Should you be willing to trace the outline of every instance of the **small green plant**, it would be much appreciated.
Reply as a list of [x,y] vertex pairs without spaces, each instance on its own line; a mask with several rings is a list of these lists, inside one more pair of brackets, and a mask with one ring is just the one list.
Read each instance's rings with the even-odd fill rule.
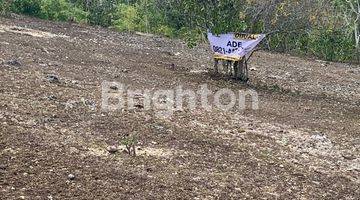
[[129,155],[136,156],[136,147],[138,140],[138,138],[136,134],[131,134],[133,135],[128,135],[121,141],[122,142],[120,143],[126,147],[126,150]]
[[281,92],[282,90],[282,88],[277,84],[272,85],[270,86],[270,90],[277,92]]

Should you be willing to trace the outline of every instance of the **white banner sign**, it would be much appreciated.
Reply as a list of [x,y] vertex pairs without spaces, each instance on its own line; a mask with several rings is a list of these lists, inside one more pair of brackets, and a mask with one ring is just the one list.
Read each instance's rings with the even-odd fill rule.
[[208,31],[208,39],[210,43],[212,49],[214,53],[214,57],[219,59],[234,60],[236,61],[241,59],[243,57],[249,55],[260,42],[265,38],[265,34],[249,34],[233,33],[214,35]]

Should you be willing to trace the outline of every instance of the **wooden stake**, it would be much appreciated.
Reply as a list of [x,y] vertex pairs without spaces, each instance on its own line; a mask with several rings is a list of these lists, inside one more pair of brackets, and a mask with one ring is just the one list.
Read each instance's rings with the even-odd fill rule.
[[214,67],[215,73],[218,73],[219,72],[218,65],[219,60],[218,59],[214,59]]

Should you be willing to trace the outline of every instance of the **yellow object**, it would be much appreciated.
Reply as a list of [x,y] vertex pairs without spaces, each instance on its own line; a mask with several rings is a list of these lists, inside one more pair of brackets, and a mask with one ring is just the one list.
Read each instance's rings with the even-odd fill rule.
[[239,61],[243,59],[241,58],[235,57],[224,55],[218,54],[214,54],[214,59],[219,60],[235,61]]

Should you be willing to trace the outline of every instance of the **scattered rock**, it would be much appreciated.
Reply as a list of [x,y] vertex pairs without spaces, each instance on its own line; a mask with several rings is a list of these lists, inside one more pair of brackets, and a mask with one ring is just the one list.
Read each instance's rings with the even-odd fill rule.
[[71,80],[71,84],[78,84],[80,83],[76,80]]
[[11,59],[13,60],[6,61],[5,64],[13,66],[20,67],[22,65],[21,62],[16,59]]
[[62,105],[64,105],[66,110],[71,109],[73,109],[77,103],[77,102],[73,100],[71,100],[67,101],[67,102]]
[[32,120],[28,120],[25,124],[28,126],[32,126],[33,127],[37,125],[35,124],[37,124],[35,119],[30,119]]
[[51,95],[46,98],[49,100],[56,100],[58,98],[54,95]]
[[116,153],[118,150],[118,148],[114,145],[110,146],[108,146],[107,149],[108,152],[112,154]]
[[110,89],[114,90],[118,90],[118,87],[116,86],[110,86]]
[[70,153],[75,153],[75,154],[79,153],[79,150],[75,147],[70,147],[69,150]]
[[156,131],[158,134],[171,134],[174,132],[170,129],[169,129],[162,125],[158,124],[154,124],[153,127]]
[[136,35],[148,37],[154,37],[155,35],[154,34],[139,32],[135,32]]
[[254,67],[252,67],[251,66],[250,71],[258,71],[258,69]]
[[54,114],[52,115],[51,116],[42,118],[41,122],[44,123],[51,123],[55,121],[58,117]]
[[157,131],[162,132],[165,130],[165,127],[164,127],[160,125],[153,125],[153,126]]
[[357,157],[352,154],[348,152],[344,152],[342,155],[343,158],[347,160],[355,160],[356,158]]
[[237,131],[240,133],[245,133],[246,131],[246,130],[241,128]]
[[48,54],[49,54],[49,51],[44,47],[40,47],[40,50],[45,53]]
[[56,62],[50,62],[49,61],[48,66],[53,67],[61,67],[62,65],[62,63],[58,62],[54,61]]
[[274,75],[268,75],[267,77],[271,79],[275,79],[279,80],[284,79],[280,76]]
[[47,75],[46,78],[50,83],[59,83],[60,82],[58,77],[54,75]]
[[82,101],[83,105],[88,106],[91,110],[95,110],[96,108],[96,103],[92,100],[81,98],[81,103]]
[[208,73],[208,70],[201,69],[199,70],[190,70],[190,73],[200,73],[198,74],[203,73]]
[[75,175],[71,174],[69,174],[68,177],[69,180],[74,180],[75,179]]
[[0,170],[6,170],[7,168],[7,166],[2,164],[0,164]]
[[169,66],[170,69],[174,70],[176,66],[174,63],[171,63]]

